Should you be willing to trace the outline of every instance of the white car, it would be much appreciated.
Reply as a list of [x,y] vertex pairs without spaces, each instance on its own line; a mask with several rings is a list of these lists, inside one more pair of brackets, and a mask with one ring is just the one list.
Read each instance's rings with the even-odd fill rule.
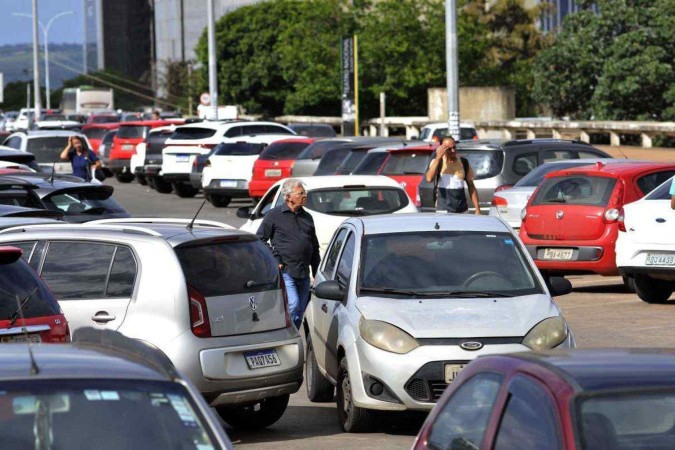
[[252,122],[233,120],[227,121],[200,122],[177,127],[173,135],[165,141],[165,147],[162,152],[162,175],[164,180],[172,184],[175,192],[181,197],[193,197],[199,190],[191,185],[190,176],[194,162],[201,155],[207,155],[219,144],[230,138],[237,138],[250,135],[275,134],[295,135],[294,131],[283,125],[272,122]]
[[51,172],[53,167],[57,174],[73,174],[71,161],[61,161],[60,154],[68,144],[68,141],[71,136],[78,136],[89,150],[93,148],[85,135],[79,132],[62,130],[38,130],[40,131],[18,132],[14,133],[7,137],[2,145],[21,151],[32,153],[40,167],[47,172]]
[[[425,142],[440,142],[447,133],[448,127],[448,122],[439,122],[437,123],[430,123],[423,127],[418,138],[419,139]],[[478,136],[474,124],[462,122],[460,125],[460,140],[478,140]]]
[[[296,178],[304,183],[308,196],[305,208],[313,217],[321,254],[323,255],[335,229],[348,217],[395,213],[413,213],[418,211],[404,190],[394,179],[383,176],[317,176]],[[285,180],[280,180],[269,189],[252,211],[247,206],[237,209],[237,217],[249,219],[240,229],[256,233],[262,222],[264,215],[272,208],[285,203],[279,189]]]
[[638,201],[625,205],[619,219],[619,234],[616,245],[616,264],[621,275],[633,279],[636,292],[640,299],[648,303],[665,303],[675,291],[675,211],[671,209],[670,201],[671,197],[670,188],[675,179],[671,178]]
[[245,136],[227,139],[216,147],[208,158],[202,174],[202,188],[208,201],[217,207],[226,207],[230,202],[232,198],[249,198],[249,184],[252,178],[254,164],[261,152],[270,144],[276,141],[288,139],[288,134],[264,134],[255,136]]
[[429,411],[464,366],[481,355],[559,348],[575,348],[574,338],[551,295],[561,295],[572,291],[568,280],[557,278],[550,291],[520,240],[506,223],[497,218],[471,215],[426,213],[422,214],[376,216],[348,219],[336,231],[314,281],[314,291],[305,314],[302,330],[307,342],[305,381],[310,401],[329,401],[336,386],[337,414],[342,430],[349,432],[367,431],[373,420],[372,410],[398,411],[407,410]]
[[70,130],[76,128],[80,129],[82,126],[82,124],[76,121],[66,119],[65,115],[61,114],[44,114],[35,123],[38,129],[45,130],[51,130],[55,129]]

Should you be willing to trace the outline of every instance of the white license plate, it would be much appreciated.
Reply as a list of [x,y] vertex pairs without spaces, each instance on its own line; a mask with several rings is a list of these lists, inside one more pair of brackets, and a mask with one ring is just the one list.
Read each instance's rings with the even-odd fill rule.
[[275,349],[271,349],[267,350],[263,350],[254,352],[244,352],[245,357],[248,365],[250,369],[254,369],[275,366],[281,365],[277,353]]
[[121,146],[122,150],[127,151],[132,151],[134,148],[135,147],[131,144],[124,144]]
[[0,337],[0,342],[7,343],[28,343],[26,342],[35,343],[42,343],[41,338],[39,334],[31,334],[27,335],[20,335],[4,336]]
[[554,249],[548,248],[544,250],[543,259],[564,260],[571,260],[573,256],[573,249]]
[[220,183],[220,187],[224,188],[227,187],[236,187],[237,185],[237,181],[235,180],[221,180]]
[[669,254],[647,254],[645,264],[648,265],[673,266],[675,266],[675,254],[667,255]]
[[176,162],[189,162],[189,155],[176,155],[175,158]]
[[281,169],[266,169],[264,173],[266,177],[281,177],[281,173],[282,173]]
[[464,364],[445,364],[445,383],[451,383],[466,365]]

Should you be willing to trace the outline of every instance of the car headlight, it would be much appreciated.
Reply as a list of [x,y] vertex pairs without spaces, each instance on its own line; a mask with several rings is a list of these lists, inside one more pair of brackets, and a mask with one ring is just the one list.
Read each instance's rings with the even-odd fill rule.
[[567,338],[569,331],[566,322],[561,316],[546,319],[540,322],[529,331],[523,340],[523,344],[534,350],[538,350],[551,349],[561,344]]
[[397,327],[385,322],[373,320],[368,320],[361,318],[359,325],[360,335],[369,344],[380,349],[391,352],[401,354],[407,353],[419,346],[418,342],[411,336]]

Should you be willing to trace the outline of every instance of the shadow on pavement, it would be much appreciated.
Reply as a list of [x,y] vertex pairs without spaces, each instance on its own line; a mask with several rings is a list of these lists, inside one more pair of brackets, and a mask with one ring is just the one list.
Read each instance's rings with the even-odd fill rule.
[[592,293],[608,293],[627,294],[629,293],[626,289],[623,284],[605,284],[599,285],[573,287],[573,292]]

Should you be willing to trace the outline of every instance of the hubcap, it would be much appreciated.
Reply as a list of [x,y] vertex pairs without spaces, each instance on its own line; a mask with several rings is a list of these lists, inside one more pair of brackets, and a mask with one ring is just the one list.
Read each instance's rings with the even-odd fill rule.
[[349,376],[345,371],[345,375],[342,382],[343,400],[343,409],[346,414],[349,414],[351,407],[351,386]]

